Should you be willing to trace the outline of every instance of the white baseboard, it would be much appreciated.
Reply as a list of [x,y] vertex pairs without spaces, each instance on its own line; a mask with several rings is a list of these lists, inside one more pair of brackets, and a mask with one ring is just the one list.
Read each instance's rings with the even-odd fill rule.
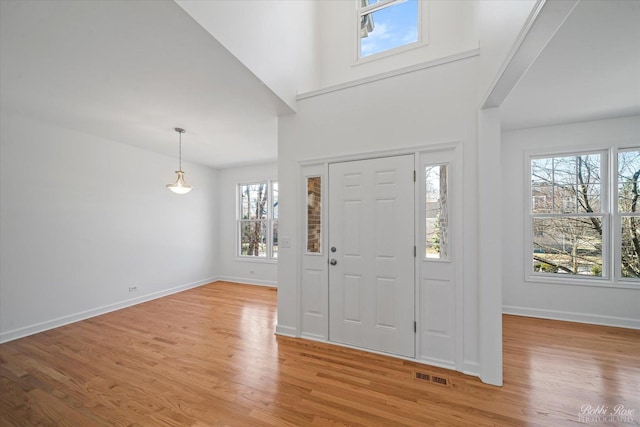
[[304,333],[304,331],[301,335],[301,338],[309,340],[321,342],[326,343],[328,343],[328,340],[326,336],[324,336],[316,334]]
[[473,376],[478,377],[480,376],[479,364],[477,362],[465,361],[463,363],[463,367],[461,371],[464,374]]
[[507,306],[503,306],[503,314],[549,319],[607,326],[619,327],[635,329],[640,329],[640,319],[625,318],[581,313],[541,309],[534,309],[526,307]]
[[276,329],[275,334],[289,337],[296,338],[298,337],[296,328],[288,326],[281,325],[277,324],[279,325],[276,325]]
[[68,315],[12,330],[0,333],[0,344],[62,326],[132,306],[176,293],[204,285],[217,280],[215,277],[194,282],[160,291],[134,298]]
[[442,368],[455,371],[457,370],[455,364],[449,361],[435,358],[425,357],[421,357],[415,360],[416,362],[431,366]]
[[274,287],[278,287],[278,282],[257,279],[227,276],[217,276],[217,280],[221,281],[225,281],[234,283],[247,284],[259,286]]

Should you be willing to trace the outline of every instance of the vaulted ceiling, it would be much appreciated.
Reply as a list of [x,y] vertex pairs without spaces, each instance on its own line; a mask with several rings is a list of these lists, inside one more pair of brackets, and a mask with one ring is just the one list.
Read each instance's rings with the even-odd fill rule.
[[[177,135],[172,129],[177,126],[185,128],[183,155],[185,159],[213,167],[221,167],[277,160],[277,116],[291,111],[276,95],[181,8],[171,1],[0,1],[0,107],[4,113],[18,113],[90,134],[172,156],[177,155]],[[640,7],[640,1],[581,1],[502,105],[503,128],[512,129],[640,113]]]
[[277,158],[277,115],[287,107],[243,65],[175,3],[166,1],[2,1],[0,44],[0,105],[3,112],[27,115],[60,126],[176,157],[178,137],[173,128],[177,126],[187,129],[183,139],[183,158],[213,167],[272,160]]

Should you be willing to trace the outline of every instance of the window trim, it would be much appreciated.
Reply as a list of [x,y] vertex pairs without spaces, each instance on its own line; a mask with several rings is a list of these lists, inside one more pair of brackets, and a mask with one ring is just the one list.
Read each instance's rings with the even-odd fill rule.
[[[617,164],[619,151],[640,149],[640,147],[632,145],[586,146],[574,146],[559,150],[545,149],[528,150],[524,152],[523,208],[524,214],[524,246],[523,269],[525,282],[535,284],[555,284],[602,287],[607,288],[639,289],[640,285],[640,279],[626,278],[621,278],[621,268],[617,261],[620,256],[620,249],[616,242],[620,242],[621,234],[620,230],[622,213],[618,212]],[[530,267],[533,250],[533,219],[531,189],[531,161],[537,158],[546,158],[590,154],[601,153],[601,213],[566,214],[566,216],[603,216],[603,227],[608,235],[602,237],[603,253],[602,263],[603,273],[601,278],[583,275],[561,275],[550,273],[536,273]],[[545,217],[544,213],[534,217]],[[558,217],[554,215],[545,215],[549,217]],[[640,216],[640,211],[633,216]]]
[[423,13],[427,12],[428,3],[422,0],[417,0],[417,41],[403,45],[366,56],[361,56],[361,33],[360,24],[362,15],[373,13],[386,8],[405,2],[407,0],[382,0],[378,3],[361,7],[361,0],[354,0],[355,8],[355,63],[352,65],[358,65],[367,63],[422,47],[428,44],[426,34],[423,30]]
[[[612,194],[613,206],[612,213],[614,223],[612,237],[617,241],[621,241],[622,217],[640,217],[640,211],[636,212],[620,212],[619,207],[619,185],[617,180],[618,170],[618,153],[626,151],[640,151],[640,146],[621,146],[615,147],[615,155],[612,154],[611,164],[612,170],[616,172],[616,182],[612,184]],[[640,284],[640,279],[622,277],[622,267],[620,262],[614,262],[615,276],[619,282],[628,284],[632,287],[637,288]],[[621,245],[616,245],[612,254],[615,260],[620,260],[622,251]]]
[[[236,261],[247,262],[272,263],[277,263],[278,257],[273,257],[273,224],[279,221],[279,218],[274,218],[273,205],[273,184],[278,183],[278,179],[267,179],[263,180],[256,180],[240,182],[236,183],[236,238],[235,257]],[[242,195],[241,188],[242,186],[262,184],[267,184],[268,197],[267,202],[267,218],[258,220],[244,220],[241,218],[242,212]],[[256,222],[258,221],[265,222],[267,247],[266,250],[267,254],[263,256],[241,255],[242,248],[242,228],[241,224],[244,222]]]

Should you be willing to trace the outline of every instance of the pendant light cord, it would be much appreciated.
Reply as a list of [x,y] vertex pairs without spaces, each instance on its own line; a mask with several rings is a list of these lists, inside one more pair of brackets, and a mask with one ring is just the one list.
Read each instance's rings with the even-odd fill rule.
[[182,132],[179,132],[179,170],[182,171],[181,162],[181,138]]

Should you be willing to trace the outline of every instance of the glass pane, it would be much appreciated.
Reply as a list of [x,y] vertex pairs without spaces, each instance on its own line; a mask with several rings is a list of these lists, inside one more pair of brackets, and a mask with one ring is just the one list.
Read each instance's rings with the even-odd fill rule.
[[547,185],[532,185],[532,205],[531,205],[533,213],[551,213],[552,208],[553,196],[553,186]]
[[279,194],[278,187],[278,182],[273,180],[272,185],[272,191],[273,211],[273,218],[276,219],[278,218],[278,198]]
[[586,213],[601,212],[601,193],[600,195],[601,187],[599,184],[590,185],[584,184],[586,185],[578,185],[577,203],[578,201],[577,212],[582,213]]
[[577,195],[577,212],[585,213],[601,211],[600,193],[601,181],[600,174],[601,154],[589,154],[576,157],[577,167],[576,185]]
[[418,40],[418,0],[408,0],[406,1],[392,4],[377,11],[367,14],[361,16],[360,21],[361,48],[359,56],[364,57],[419,41]]
[[533,159],[531,163],[531,179],[532,185],[549,185],[553,183],[553,158],[547,158],[545,159]]
[[241,221],[241,255],[246,256],[266,257],[267,253],[266,228],[266,221]]
[[245,220],[248,219],[265,219],[267,216],[267,202],[268,196],[266,183],[259,183],[257,184],[246,184],[240,186],[242,194],[241,199],[241,219]]
[[640,199],[639,201],[640,190],[638,186],[638,180],[640,176],[640,151],[634,150],[630,151],[622,151],[618,153],[618,208],[619,212],[640,212]]
[[425,239],[425,258],[446,258],[448,250],[448,224],[447,220],[448,216],[447,201],[447,165],[438,165],[425,167],[425,215],[426,219],[425,228],[426,232]]
[[640,217],[625,216],[621,218],[622,222],[621,245],[621,276],[627,278],[636,278],[640,277]]
[[576,173],[576,156],[571,156],[569,157],[557,157],[553,159],[553,177],[554,183],[559,184],[574,184],[577,182]]
[[564,217],[560,218],[533,218],[533,272],[539,272],[575,275],[602,276],[602,217]]
[[277,259],[278,255],[278,222],[277,220],[272,222],[272,257]]
[[559,214],[576,213],[592,213],[601,211],[601,185],[600,174],[601,154],[588,154],[576,156],[569,156],[540,159],[532,159],[531,164],[532,213],[555,213]]
[[576,213],[577,208],[576,197],[576,187],[572,185],[555,185],[554,188],[554,213]]
[[320,253],[321,251],[321,199],[321,177],[312,177],[307,179],[307,253]]

